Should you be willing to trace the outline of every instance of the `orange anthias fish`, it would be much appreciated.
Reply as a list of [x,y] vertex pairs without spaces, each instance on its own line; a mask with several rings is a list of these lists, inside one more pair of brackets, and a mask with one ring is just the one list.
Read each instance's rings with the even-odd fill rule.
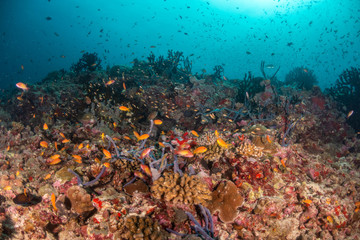
[[140,137],[139,133],[138,133],[135,131],[133,131],[134,134],[137,139]]
[[114,83],[116,81],[114,80],[110,80],[104,84],[106,85],[104,86],[108,86]]
[[45,141],[41,141],[40,144],[41,147],[47,148],[48,147],[48,143]]
[[45,123],[44,122],[43,128],[44,130],[48,130],[48,125]]
[[118,108],[122,111],[129,111],[131,110],[127,107],[125,106],[121,106]]
[[111,166],[109,162],[105,162],[103,165],[107,168],[109,168]]
[[178,150],[180,151],[175,151],[174,153],[181,156],[186,157],[188,157],[189,158],[194,156],[192,152],[189,150]]
[[103,149],[103,152],[106,158],[109,159],[113,156],[111,154],[108,150],[104,149]]
[[228,146],[228,145],[223,139],[219,138],[217,140],[218,145],[224,148],[227,148]]
[[55,165],[61,162],[61,160],[58,156],[58,158],[54,158],[55,154],[54,156],[49,158],[52,159],[47,163],[50,165]]
[[81,156],[77,155],[72,155],[72,157],[73,157],[75,162],[80,163],[82,163],[82,159]]
[[267,141],[271,144],[272,143],[271,139],[269,135],[266,135],[266,137]]
[[199,135],[196,131],[192,130],[191,132],[194,136],[199,137]]
[[203,153],[207,151],[207,148],[203,146],[196,148],[193,153],[195,154],[199,154]]
[[140,156],[140,159],[142,159],[148,155],[150,153],[151,149],[152,148],[147,148],[143,150]]
[[136,171],[134,172],[134,176],[135,176],[141,179],[146,180],[146,176],[145,178],[144,174],[140,173],[142,172]]
[[144,140],[148,138],[149,138],[149,134],[144,134],[142,135],[137,138],[138,140],[139,141]]
[[152,177],[152,174],[150,169],[147,165],[143,164],[141,164],[140,167],[144,172],[144,173],[150,177]]
[[16,87],[19,87],[17,88],[24,90],[22,91],[27,91],[30,89],[26,86],[27,85],[21,82],[18,83],[16,83]]
[[51,202],[53,207],[56,212],[57,210],[57,208],[55,204],[56,202],[56,198],[54,193],[52,193],[51,196]]
[[353,115],[354,111],[352,110],[347,114],[347,118],[349,118]]
[[161,125],[163,122],[161,120],[157,119],[155,121],[154,119],[154,124],[157,125]]
[[124,81],[123,83],[123,87],[125,91],[126,90],[126,86]]
[[310,205],[312,202],[313,201],[309,199],[305,199],[304,201],[303,199],[303,203]]

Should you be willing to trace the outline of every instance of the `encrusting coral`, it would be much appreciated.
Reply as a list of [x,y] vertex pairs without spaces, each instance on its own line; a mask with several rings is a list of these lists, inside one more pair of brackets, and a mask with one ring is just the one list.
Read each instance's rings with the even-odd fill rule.
[[233,222],[237,216],[237,208],[241,206],[243,202],[243,198],[238,191],[237,187],[233,182],[229,181],[225,181],[220,183],[216,190],[212,192],[212,200],[208,203],[207,207],[212,213],[219,212],[219,216],[220,220],[226,223]]
[[72,209],[77,213],[81,215],[81,214],[92,211],[94,207],[91,200],[91,195],[87,193],[85,189],[84,189],[79,186],[73,186],[68,189],[66,194],[69,199],[70,200]]
[[166,172],[163,177],[161,177],[157,180],[156,180],[151,188],[152,193],[154,198],[172,202],[175,204],[177,203],[192,204],[202,204],[206,201],[211,199],[211,193],[206,183],[200,181],[197,177],[186,174],[182,177],[177,173]]

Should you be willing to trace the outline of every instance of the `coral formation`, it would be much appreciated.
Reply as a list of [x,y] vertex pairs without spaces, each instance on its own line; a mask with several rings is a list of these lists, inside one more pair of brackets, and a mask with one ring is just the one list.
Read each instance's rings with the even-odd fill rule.
[[138,239],[151,240],[160,240],[165,238],[166,234],[162,231],[160,226],[158,222],[152,220],[152,219],[148,217],[132,216],[128,216],[125,220],[121,220],[118,224],[119,231],[116,232],[115,239],[124,239],[134,240]]
[[203,182],[195,176],[190,176],[185,173],[184,176],[180,176],[178,173],[174,174],[175,173],[166,172],[163,177],[161,177],[153,183],[151,189],[153,197],[157,199],[163,199],[167,201],[171,202],[175,204],[179,203],[190,204],[200,204],[205,202],[211,199],[211,193],[206,183]]
[[288,73],[285,78],[285,84],[293,86],[296,88],[300,89],[311,90],[311,89],[317,82],[317,80],[313,70],[310,70],[304,67],[296,67]]
[[80,215],[93,210],[94,208],[93,203],[92,205],[91,195],[87,193],[84,189],[79,186],[72,186],[67,190],[66,195],[69,199],[71,203],[71,207],[74,211]]
[[242,156],[249,157],[254,157],[259,158],[263,156],[263,153],[262,148],[260,148],[256,146],[252,143],[249,141],[243,141],[236,149],[235,151]]
[[217,212],[219,213],[219,217],[222,221],[226,223],[233,222],[237,216],[237,208],[243,204],[243,198],[238,191],[238,190],[234,183],[230,181],[225,181],[220,183],[216,190],[211,193],[212,199],[207,205],[210,211],[214,213]]
[[350,69],[347,69],[342,72],[339,77],[331,88],[327,89],[328,93],[341,105],[341,107],[345,106],[346,108],[345,113],[348,114],[351,110],[354,111],[352,115],[348,120],[349,124],[356,130],[354,131],[360,131],[360,108],[359,104],[360,98],[360,68],[351,67]]

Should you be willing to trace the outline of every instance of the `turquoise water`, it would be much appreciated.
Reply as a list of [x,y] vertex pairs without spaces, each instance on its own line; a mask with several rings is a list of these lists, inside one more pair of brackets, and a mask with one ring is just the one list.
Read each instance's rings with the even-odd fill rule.
[[45,77],[49,71],[67,69],[82,56],[82,51],[97,52],[103,60],[103,66],[117,64],[129,66],[134,58],[145,59],[152,51],[157,55],[165,55],[169,49],[182,52],[192,60],[194,73],[202,71],[213,72],[214,65],[223,65],[225,70],[224,75],[228,78],[242,78],[246,72],[251,71],[256,75],[260,75],[260,63],[263,59],[270,66],[281,67],[277,77],[283,81],[286,74],[295,67],[300,66],[313,70],[323,88],[334,82],[345,68],[358,65],[360,43],[359,38],[360,32],[359,13],[360,4],[358,0],[274,1],[250,1],[210,0],[206,1],[196,0],[188,1],[184,0],[120,1],[111,0],[103,1],[93,0],[89,1],[51,0],[1,0],[0,43],[0,88],[14,88],[16,82],[34,83]]

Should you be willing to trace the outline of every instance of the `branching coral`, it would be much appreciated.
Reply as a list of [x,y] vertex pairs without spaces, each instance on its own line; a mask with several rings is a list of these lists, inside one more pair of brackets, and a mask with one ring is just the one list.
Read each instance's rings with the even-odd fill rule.
[[297,67],[292,70],[286,75],[285,84],[294,86],[299,89],[303,89],[310,90],[317,82],[316,76],[314,74],[313,70],[309,70],[303,67]]
[[83,72],[81,71],[86,71],[91,72],[96,70],[101,69],[101,60],[98,56],[97,53],[91,53],[85,52],[76,64],[73,64],[70,69],[70,70],[75,72],[76,73]]
[[353,68],[344,70],[336,81],[334,86],[329,89],[327,89],[330,95],[338,102],[343,106],[347,107],[347,111],[353,110],[354,112],[352,116],[348,120],[349,124],[358,132],[360,129],[360,104],[359,106],[360,98],[360,68]]
[[256,146],[252,143],[248,141],[245,141],[241,143],[241,145],[236,148],[236,152],[242,155],[242,156],[251,157],[255,157],[259,158],[263,156],[263,152],[262,149]]
[[211,193],[206,183],[201,181],[197,177],[184,174],[181,178],[178,173],[174,174],[175,173],[165,172],[164,176],[155,181],[151,189],[154,198],[158,199],[162,199],[175,203],[194,204],[198,204],[203,203],[211,199]]

